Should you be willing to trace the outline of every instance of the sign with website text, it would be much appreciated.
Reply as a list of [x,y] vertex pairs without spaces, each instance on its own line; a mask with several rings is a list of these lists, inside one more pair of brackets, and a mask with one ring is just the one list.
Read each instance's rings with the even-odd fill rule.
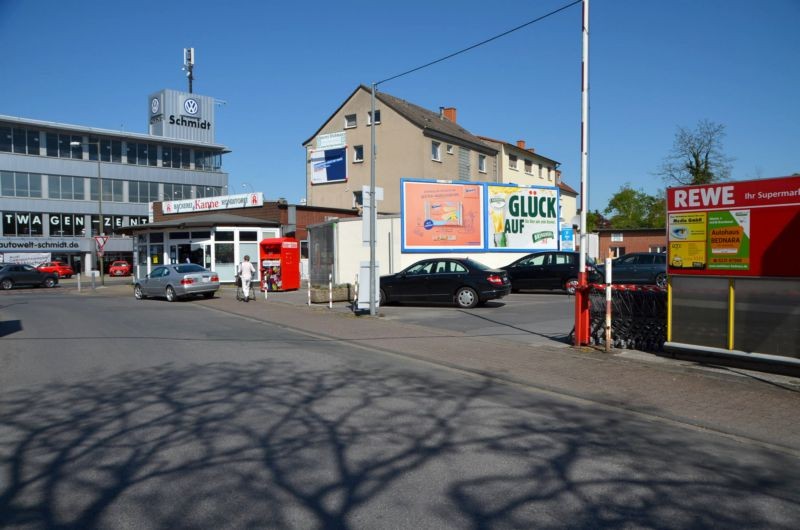
[[525,251],[546,250],[557,250],[559,243],[559,193],[557,188],[543,187],[524,187],[513,185],[487,185],[487,210],[489,219],[487,244],[488,250]]
[[800,277],[800,267],[798,263],[800,239],[800,177],[789,177],[670,188],[667,192],[668,232],[669,248],[668,265],[670,274],[687,275],[777,277]]

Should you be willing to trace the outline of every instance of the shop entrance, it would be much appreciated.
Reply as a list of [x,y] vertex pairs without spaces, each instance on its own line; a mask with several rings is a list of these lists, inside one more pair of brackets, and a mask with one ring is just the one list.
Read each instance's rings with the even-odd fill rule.
[[171,244],[169,253],[170,259],[170,263],[174,264],[181,263],[192,262],[191,245],[187,243],[188,244]]

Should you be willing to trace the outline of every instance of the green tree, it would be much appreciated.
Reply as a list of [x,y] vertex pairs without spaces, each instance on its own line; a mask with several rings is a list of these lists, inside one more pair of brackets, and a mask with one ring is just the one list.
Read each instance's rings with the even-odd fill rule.
[[725,125],[703,120],[698,123],[696,128],[692,130],[679,126],[674,139],[672,150],[665,158],[658,173],[667,184],[687,185],[706,184],[726,180],[730,178],[732,158],[727,157],[723,152],[722,141],[725,135]]
[[588,211],[586,216],[587,220],[587,233],[590,233],[602,228],[608,228],[610,225],[607,219],[597,210],[593,211]]
[[608,215],[611,228],[621,229],[642,228],[661,228],[665,226],[665,202],[663,192],[656,196],[649,195],[640,189],[636,190],[628,182],[613,195],[604,211]]

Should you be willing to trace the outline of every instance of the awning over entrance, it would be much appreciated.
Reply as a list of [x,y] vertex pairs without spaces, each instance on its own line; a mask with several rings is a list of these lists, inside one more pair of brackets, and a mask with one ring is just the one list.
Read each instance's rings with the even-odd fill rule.
[[280,227],[281,223],[276,220],[259,219],[223,213],[215,213],[204,215],[197,215],[175,219],[140,225],[124,227],[116,230],[119,233],[134,235],[140,233],[152,231],[158,231],[174,229],[182,230],[188,228],[226,226],[235,226],[240,227],[247,226],[270,227]]

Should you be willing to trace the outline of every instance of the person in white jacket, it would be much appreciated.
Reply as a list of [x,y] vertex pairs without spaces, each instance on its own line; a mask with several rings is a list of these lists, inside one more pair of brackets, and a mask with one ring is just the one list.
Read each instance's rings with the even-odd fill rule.
[[245,303],[249,301],[249,294],[251,281],[256,271],[255,267],[251,264],[249,255],[245,255],[239,267],[239,271]]

